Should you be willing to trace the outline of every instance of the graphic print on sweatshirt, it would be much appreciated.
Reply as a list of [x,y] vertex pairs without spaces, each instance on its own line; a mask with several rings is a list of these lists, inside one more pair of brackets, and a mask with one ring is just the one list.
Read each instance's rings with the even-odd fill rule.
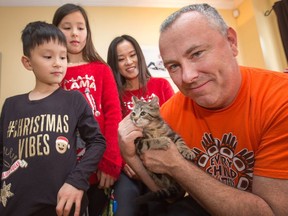
[[212,134],[205,133],[202,138],[202,145],[205,150],[205,152],[197,148],[193,148],[193,152],[196,154],[195,163],[209,174],[218,180],[227,185],[246,191],[252,191],[252,186],[253,170],[254,160],[255,160],[253,151],[249,151],[245,148],[240,150],[239,152],[235,152],[236,147],[238,142],[236,137],[231,133],[223,135],[222,139],[213,138]]
[[72,78],[68,80],[64,80],[63,83],[63,88],[66,90],[77,90],[81,92],[82,92],[90,106],[95,117],[101,116],[99,115],[101,114],[100,109],[101,105],[100,104],[98,108],[94,98],[93,95],[95,95],[96,89],[96,84],[95,79],[93,75],[91,76],[86,75],[84,76],[77,76],[77,78]]
[[[53,154],[63,155],[69,151],[70,147],[69,141],[64,135],[69,132],[69,125],[68,123],[69,119],[68,115],[45,114],[32,117],[27,117],[10,121],[8,125],[8,128],[4,129],[7,142],[12,141],[4,145],[3,150],[3,171],[1,177],[3,184],[1,190],[1,197],[0,202],[5,207],[8,199],[14,195],[13,191],[11,191],[11,183],[6,184],[5,180],[10,179],[8,178],[19,170],[29,167],[29,159],[48,157],[54,152]],[[56,139],[53,141],[56,133]]]
[[[139,99],[145,102],[150,102],[153,98],[155,95],[153,92],[151,95],[148,95],[139,97]],[[126,102],[124,102],[124,106],[127,107],[127,108],[130,112],[133,108],[133,104],[132,97],[135,95],[132,95],[131,98],[131,100]]]

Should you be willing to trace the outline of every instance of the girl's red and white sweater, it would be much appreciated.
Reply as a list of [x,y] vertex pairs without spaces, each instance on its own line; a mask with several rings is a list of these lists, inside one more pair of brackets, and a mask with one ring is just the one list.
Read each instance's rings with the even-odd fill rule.
[[[106,150],[102,159],[99,164],[98,168],[102,171],[112,176],[117,179],[119,176],[121,169],[122,159],[118,143],[118,136],[117,132],[119,123],[121,120],[121,111],[117,87],[111,69],[106,65],[100,62],[90,62],[90,63],[81,65],[68,67],[67,72],[61,84],[62,87],[67,90],[77,90],[82,92],[91,107],[95,117],[106,140]],[[96,171],[90,178],[90,183],[93,184],[97,183]],[[81,149],[79,151],[79,157],[84,150]]]

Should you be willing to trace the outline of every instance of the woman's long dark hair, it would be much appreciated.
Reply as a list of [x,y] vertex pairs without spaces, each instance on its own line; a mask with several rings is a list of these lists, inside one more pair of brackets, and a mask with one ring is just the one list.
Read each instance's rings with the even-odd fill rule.
[[144,56],[141,48],[137,41],[131,36],[127,35],[123,35],[115,38],[114,38],[110,44],[108,49],[107,60],[108,65],[111,67],[114,77],[116,81],[119,94],[119,98],[121,102],[121,105],[123,105],[123,101],[122,98],[124,94],[126,83],[127,82],[124,76],[122,76],[119,69],[117,48],[118,44],[124,41],[127,41],[131,43],[135,50],[137,56],[138,62],[138,67],[139,73],[138,77],[140,86],[138,87],[143,89],[142,95],[143,93],[144,95],[147,89],[147,83],[151,75],[146,64],[145,58]]

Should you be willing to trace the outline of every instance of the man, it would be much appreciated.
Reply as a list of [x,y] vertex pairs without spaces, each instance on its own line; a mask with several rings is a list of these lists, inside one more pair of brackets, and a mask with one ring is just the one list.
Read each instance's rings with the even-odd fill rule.
[[[186,161],[176,150],[175,145],[171,144],[169,150],[149,150],[141,158],[145,166],[155,172],[168,174],[177,180],[189,194],[194,199],[211,215],[288,215],[288,150],[287,146],[288,138],[288,78],[286,74],[239,66],[236,59],[238,53],[236,32],[231,28],[227,26],[215,9],[206,4],[198,4],[185,7],[174,13],[165,20],[161,27],[161,32],[159,42],[160,52],[164,63],[173,81],[180,91],[161,107],[161,114],[171,127],[181,135],[197,156],[193,162]],[[128,117],[119,124],[119,136],[123,156],[150,189],[156,190],[157,188],[146,175],[144,170],[134,153],[133,140],[142,135],[141,129],[134,127]],[[180,210],[178,215],[190,215],[184,214]]]

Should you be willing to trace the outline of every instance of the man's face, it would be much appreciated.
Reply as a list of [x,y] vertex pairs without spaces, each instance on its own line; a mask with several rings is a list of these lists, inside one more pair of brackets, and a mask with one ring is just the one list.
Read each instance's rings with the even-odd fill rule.
[[241,77],[236,59],[238,53],[237,48],[237,39],[235,31],[229,28],[226,35],[222,35],[216,28],[209,24],[204,16],[196,12],[189,12],[181,15],[168,29],[161,33],[159,43],[160,51],[164,64],[168,71],[173,81],[182,93],[196,102],[200,106],[210,109],[219,109],[228,106],[234,99],[241,85]]

